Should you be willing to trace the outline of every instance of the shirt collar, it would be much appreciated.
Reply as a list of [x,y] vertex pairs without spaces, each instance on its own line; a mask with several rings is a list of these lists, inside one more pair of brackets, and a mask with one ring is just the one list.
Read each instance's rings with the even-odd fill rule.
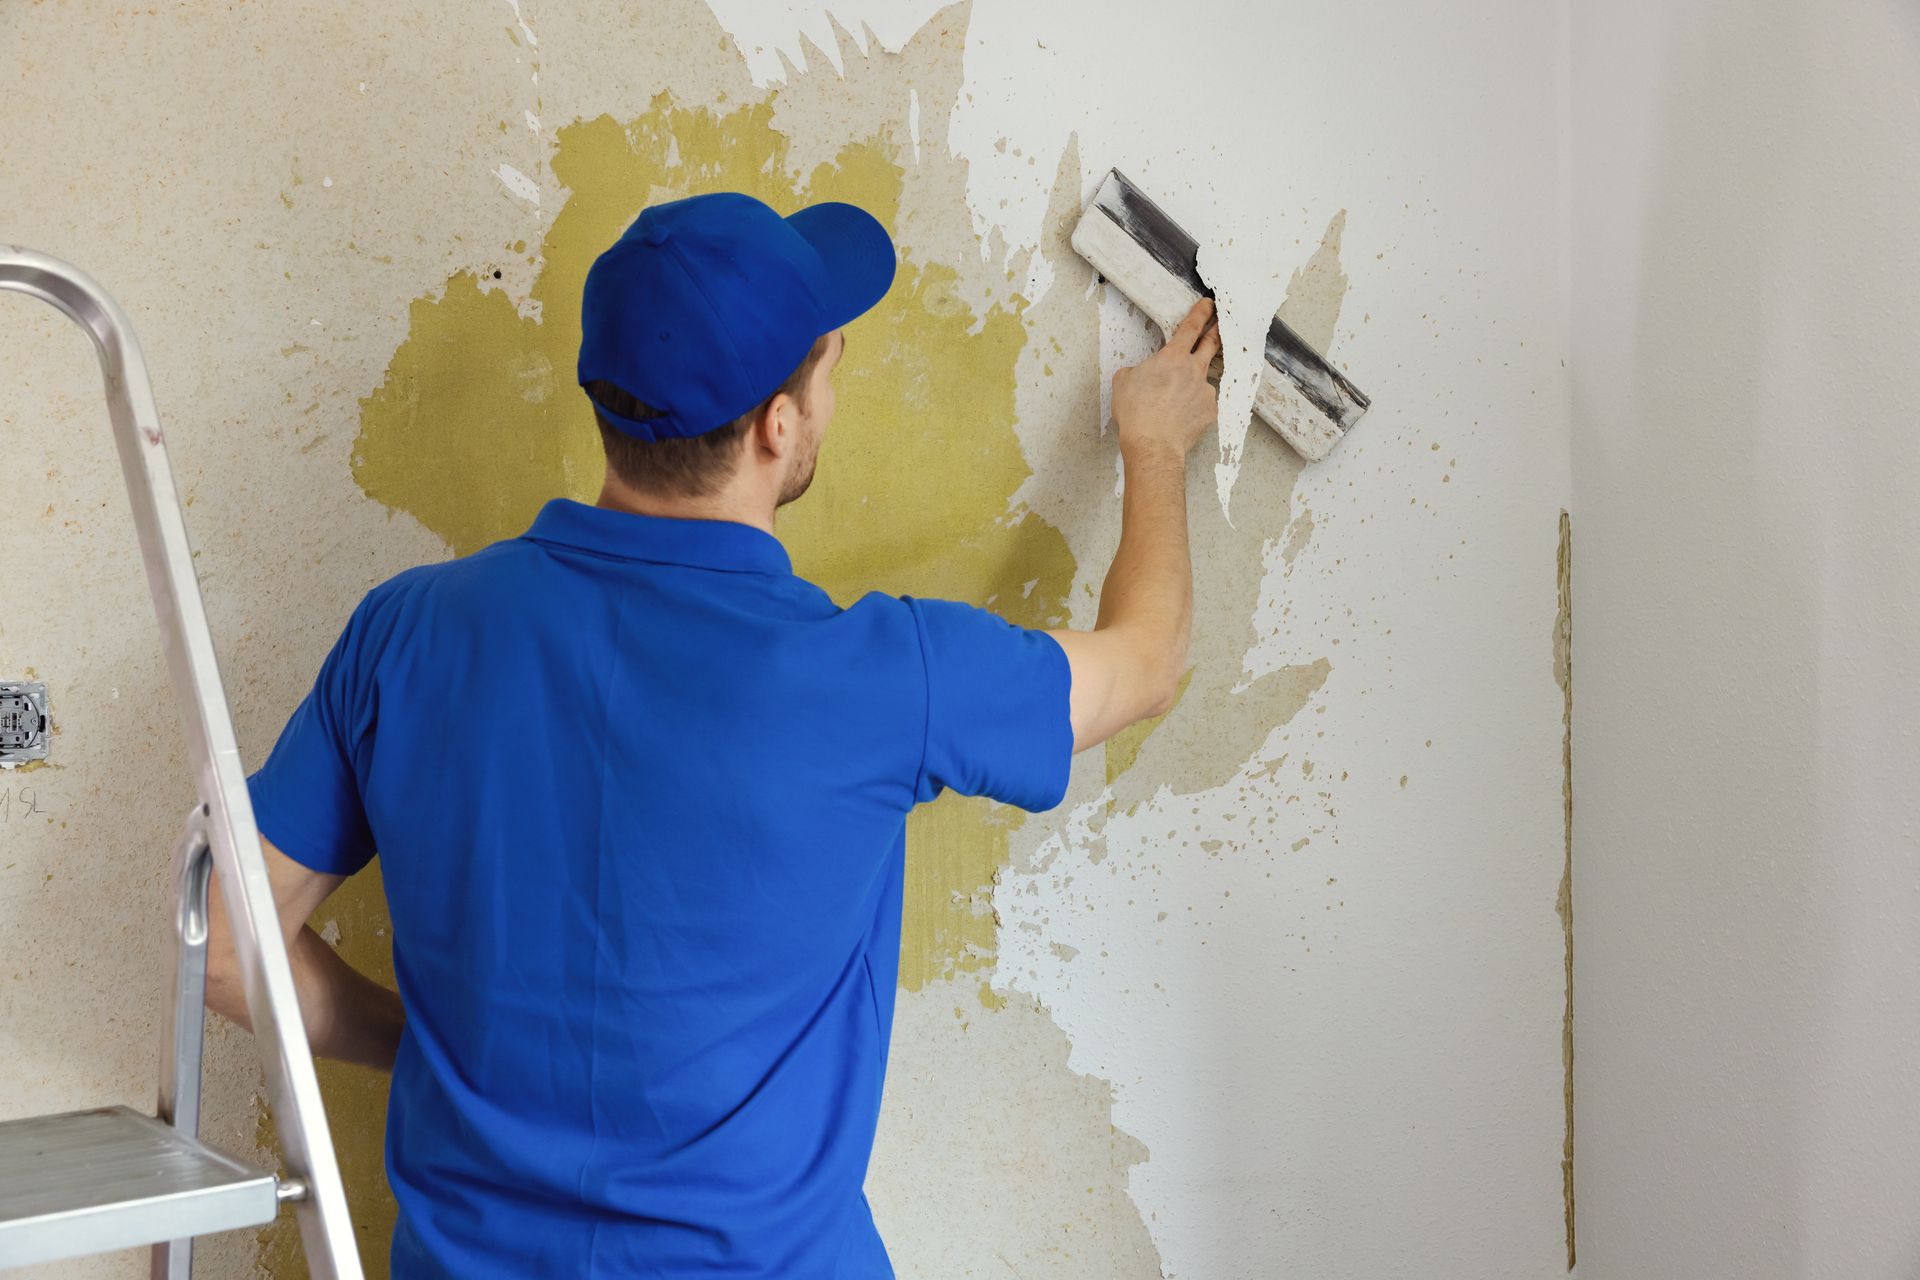
[[782,544],[772,534],[750,525],[729,521],[660,517],[590,506],[558,497],[546,503],[525,535],[531,541],[561,545],[621,559],[689,566],[723,571],[791,574],[791,562]]

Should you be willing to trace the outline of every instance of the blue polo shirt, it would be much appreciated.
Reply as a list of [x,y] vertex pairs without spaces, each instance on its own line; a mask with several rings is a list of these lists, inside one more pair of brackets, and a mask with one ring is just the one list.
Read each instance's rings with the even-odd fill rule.
[[379,853],[392,920],[394,963],[408,1019],[394,1071],[387,1134],[387,1171],[400,1211],[391,1253],[395,1277],[839,1277],[866,1280],[893,1274],[861,1190],[879,1110],[897,978],[906,813],[946,788],[1040,811],[1063,798],[1071,750],[1068,661],[1056,641],[965,604],[870,594],[846,609],[794,574],[778,540],[748,525],[639,516],[554,500],[524,536],[392,578],[363,599],[250,789],[262,833],[289,856],[318,871],[350,875]]

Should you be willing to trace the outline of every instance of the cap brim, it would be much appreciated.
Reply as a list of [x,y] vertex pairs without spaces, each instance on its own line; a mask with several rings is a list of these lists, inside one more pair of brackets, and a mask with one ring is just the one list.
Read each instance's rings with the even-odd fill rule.
[[797,211],[785,220],[813,247],[825,265],[829,296],[821,299],[826,332],[844,326],[875,306],[887,294],[896,272],[896,255],[889,233],[875,217],[857,206],[838,202],[822,202]]

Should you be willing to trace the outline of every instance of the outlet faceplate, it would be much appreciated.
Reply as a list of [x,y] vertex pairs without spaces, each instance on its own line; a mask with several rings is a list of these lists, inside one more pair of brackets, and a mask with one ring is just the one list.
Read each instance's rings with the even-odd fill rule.
[[0,681],[0,765],[22,763],[45,759],[49,753],[48,695],[46,686],[40,683]]

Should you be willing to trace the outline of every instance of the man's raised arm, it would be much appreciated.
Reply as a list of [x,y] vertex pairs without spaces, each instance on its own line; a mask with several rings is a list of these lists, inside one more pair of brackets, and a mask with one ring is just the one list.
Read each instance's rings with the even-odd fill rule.
[[1170,710],[1185,665],[1192,609],[1185,480],[1187,454],[1217,415],[1216,392],[1208,380],[1209,367],[1221,348],[1211,300],[1201,299],[1181,322],[1164,348],[1140,364],[1115,372],[1112,407],[1124,472],[1121,539],[1102,591],[1094,629],[1049,631],[1067,654],[1072,673],[1071,714],[1076,752],[1098,744],[1130,724]]

